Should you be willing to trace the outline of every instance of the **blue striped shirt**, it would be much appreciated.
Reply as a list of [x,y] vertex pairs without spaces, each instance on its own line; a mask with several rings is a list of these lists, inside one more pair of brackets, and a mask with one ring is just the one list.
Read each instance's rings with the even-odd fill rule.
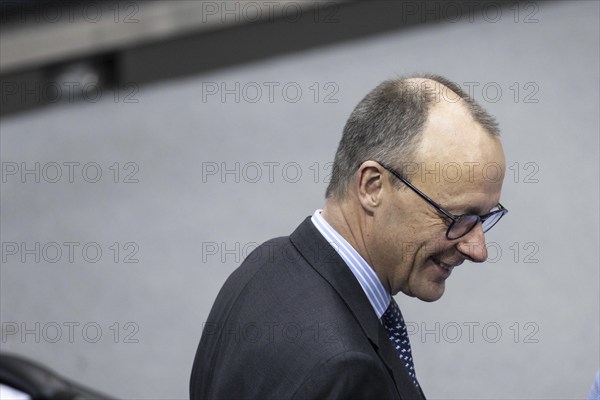
[[320,208],[311,216],[311,221],[323,236],[342,258],[350,269],[358,281],[371,304],[378,318],[380,319],[390,304],[391,296],[385,289],[372,268],[352,246],[323,219]]

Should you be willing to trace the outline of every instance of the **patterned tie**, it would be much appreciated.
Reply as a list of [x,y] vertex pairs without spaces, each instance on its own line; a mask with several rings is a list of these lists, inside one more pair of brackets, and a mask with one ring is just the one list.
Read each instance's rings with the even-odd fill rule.
[[383,324],[388,334],[389,338],[396,350],[401,360],[403,361],[406,368],[415,385],[419,387],[416,377],[413,362],[410,343],[407,330],[404,319],[398,306],[394,299],[392,297],[390,304],[382,317]]

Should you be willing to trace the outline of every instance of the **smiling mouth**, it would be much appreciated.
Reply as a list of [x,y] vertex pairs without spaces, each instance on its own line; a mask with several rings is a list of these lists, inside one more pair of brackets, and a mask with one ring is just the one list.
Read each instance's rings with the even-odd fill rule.
[[449,272],[453,272],[451,271],[457,266],[463,263],[461,262],[463,261],[458,261],[454,263],[450,264],[445,263],[436,258],[433,258],[433,262],[438,266],[443,269]]
[[454,266],[451,266],[440,262],[438,263],[437,263],[440,267],[450,272],[453,270]]

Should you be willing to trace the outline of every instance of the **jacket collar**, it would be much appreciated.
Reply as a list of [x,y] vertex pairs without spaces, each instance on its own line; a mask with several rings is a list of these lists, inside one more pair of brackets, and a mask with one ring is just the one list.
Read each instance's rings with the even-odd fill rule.
[[392,373],[398,391],[402,399],[423,399],[422,392],[416,388],[388,338],[385,329],[377,317],[368,299],[357,280],[343,260],[316,228],[308,216],[290,236],[291,242],[308,262],[336,291],[351,311],[380,357]]

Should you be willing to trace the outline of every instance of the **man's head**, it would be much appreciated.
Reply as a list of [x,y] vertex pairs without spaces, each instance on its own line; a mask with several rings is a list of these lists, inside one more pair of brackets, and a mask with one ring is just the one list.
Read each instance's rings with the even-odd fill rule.
[[365,97],[354,110],[347,123],[334,161],[332,181],[327,190],[328,201],[324,211],[335,227],[340,229],[374,269],[381,281],[394,294],[400,291],[429,302],[441,297],[452,268],[466,260],[483,262],[487,257],[482,227],[480,223],[461,238],[451,240],[446,237],[446,232],[452,220],[415,193],[382,165],[390,168],[409,181],[416,188],[454,215],[470,214],[485,215],[498,205],[505,166],[504,156],[495,121],[456,85],[440,76],[422,76],[384,82]]

